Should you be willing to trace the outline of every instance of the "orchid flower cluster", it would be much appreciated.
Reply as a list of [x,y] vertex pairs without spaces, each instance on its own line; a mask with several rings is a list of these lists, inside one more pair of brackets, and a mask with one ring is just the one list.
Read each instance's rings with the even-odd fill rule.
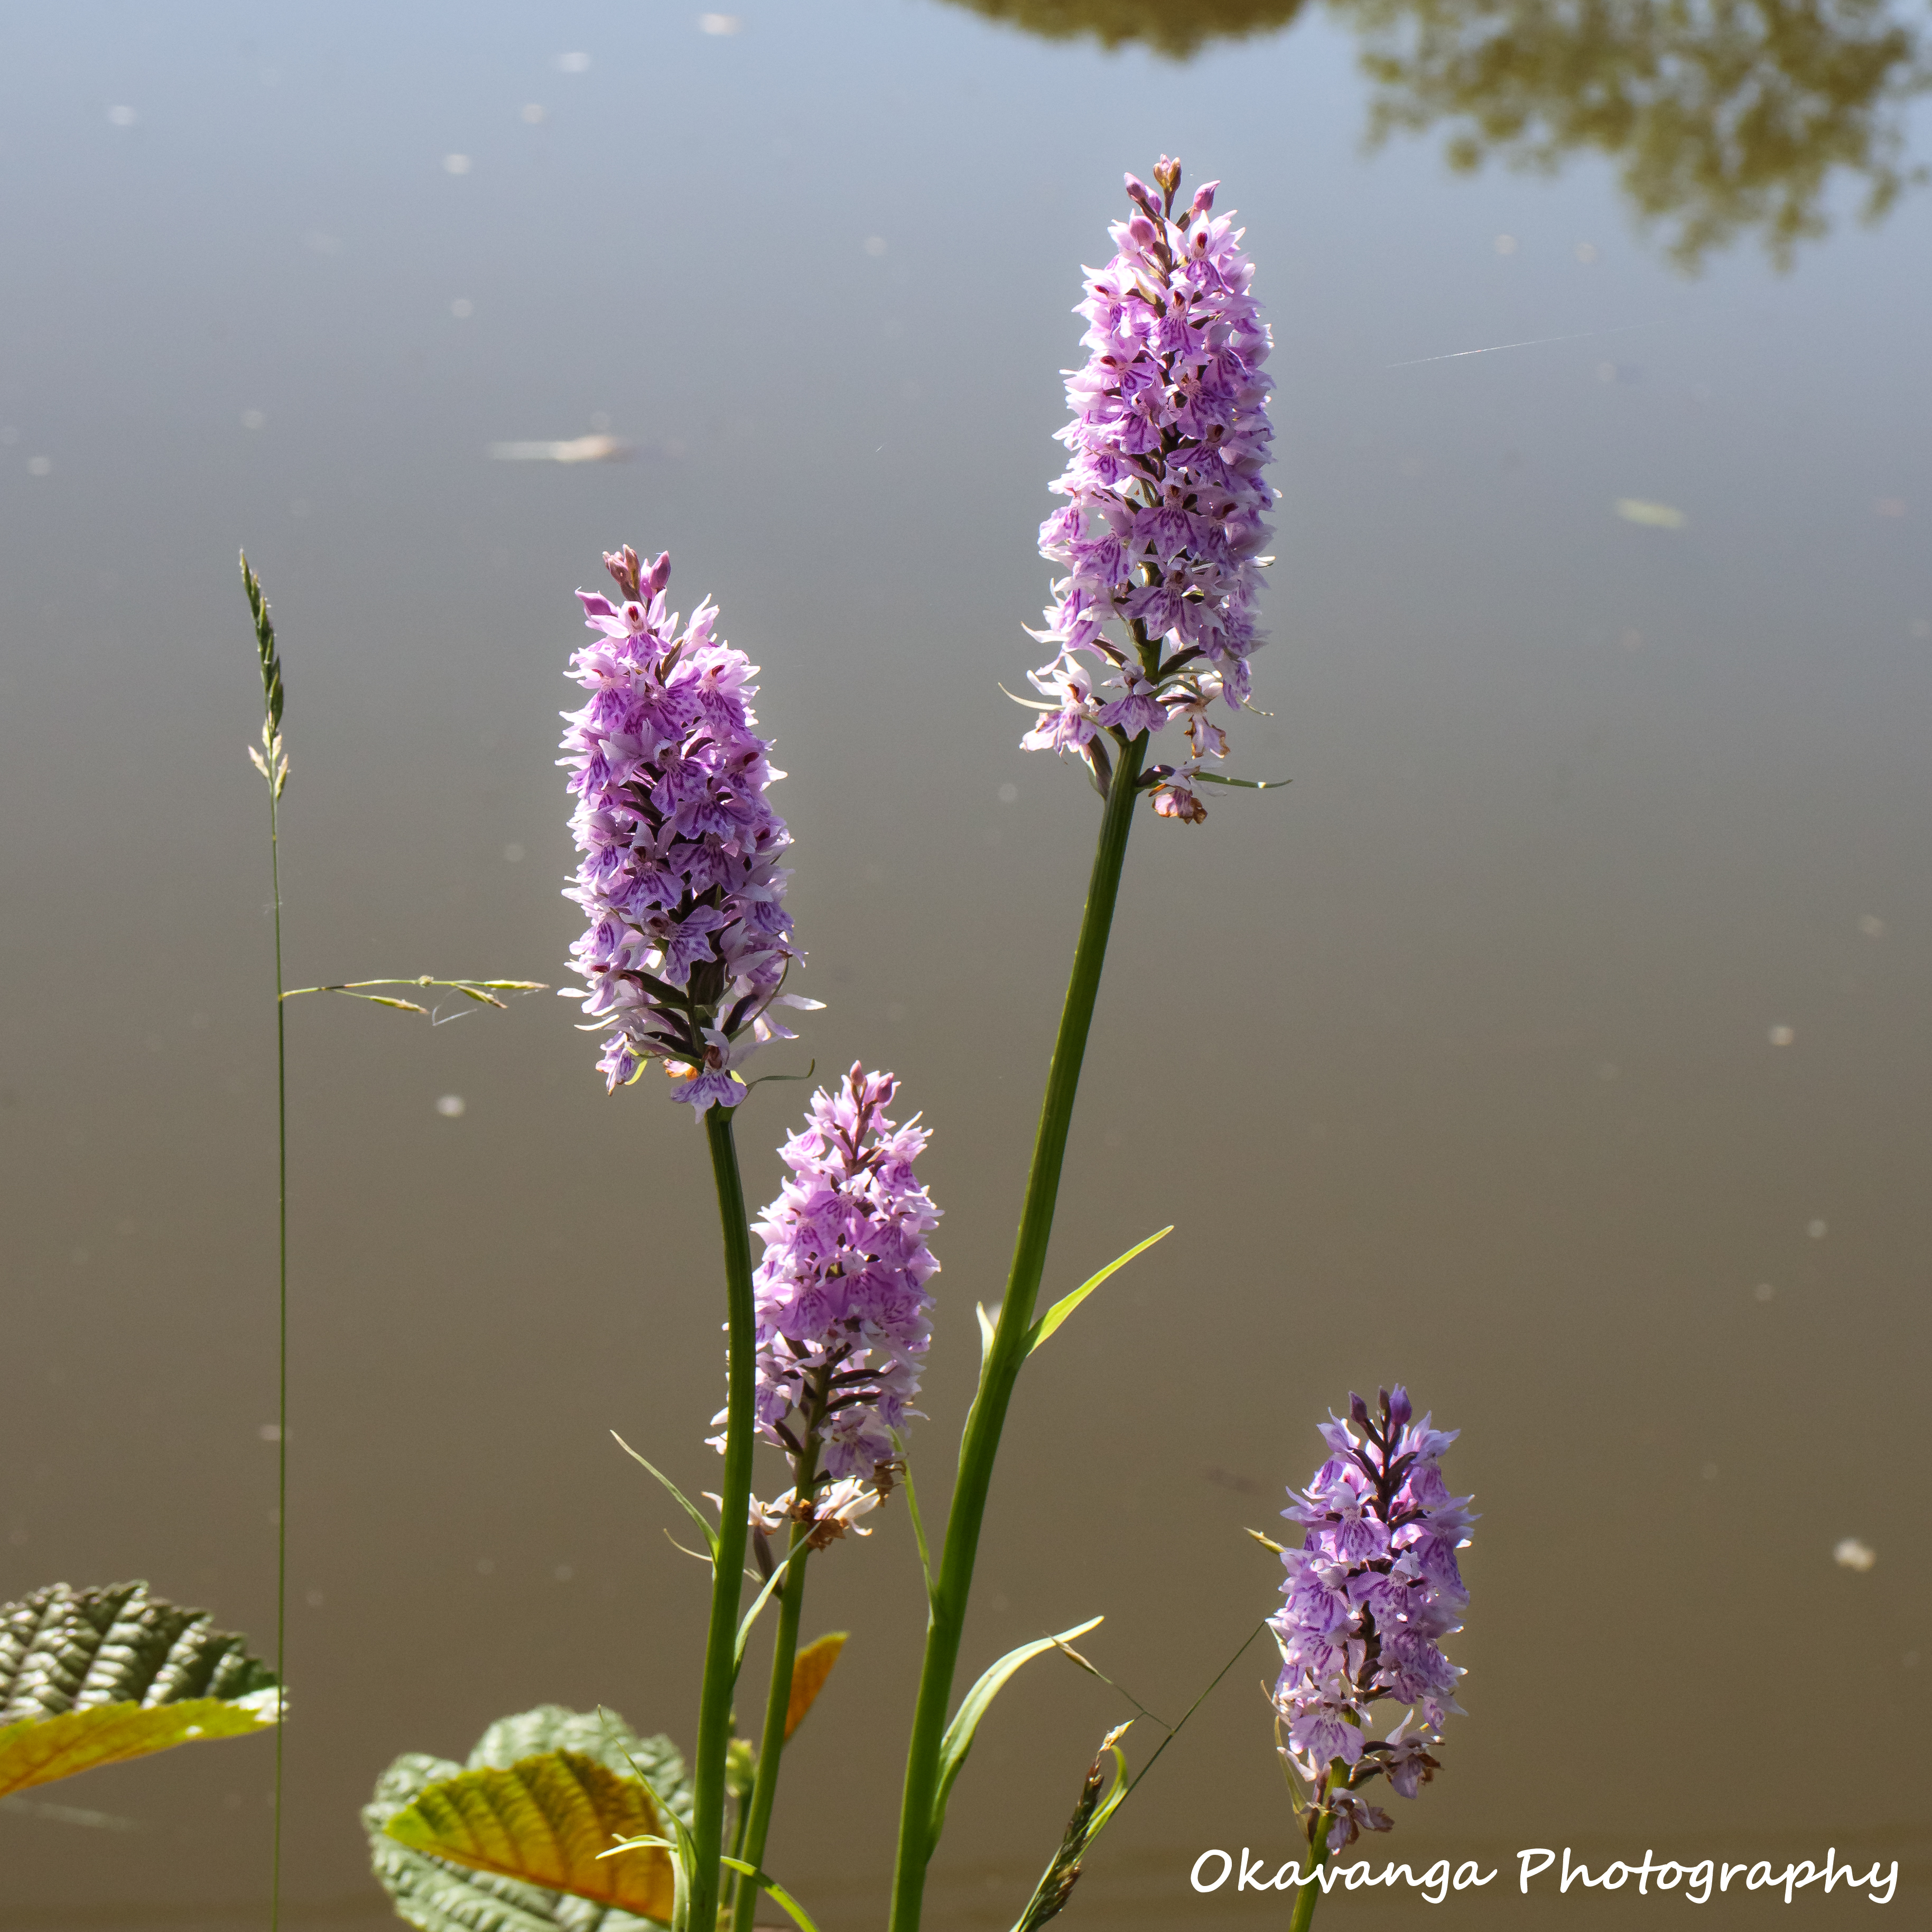
[[774,1004],[815,1005],[781,991],[794,950],[783,902],[787,874],[777,862],[790,836],[765,796],[776,778],[749,705],[755,670],[742,652],[715,638],[716,607],[701,602],[686,627],[667,608],[668,554],[646,567],[628,545],[604,560],[624,600],[579,591],[588,626],[598,638],[573,656],[572,676],[592,694],[582,710],[567,714],[562,760],[578,802],[571,825],[582,860],[566,896],[584,909],[590,926],[571,950],[574,968],[589,982],[581,1000],[593,1031],[610,1028],[598,1065],[610,1090],[632,1082],[652,1058],[687,1083],[679,1095],[701,1116],[710,1106],[735,1106],[746,1090],[735,1070],[758,1041],[794,1036],[772,1016]]
[[[1310,1826],[1327,1819],[1327,1850],[1340,1850],[1362,1832],[1390,1829],[1389,1814],[1349,1795],[1376,1775],[1385,1775],[1398,1795],[1412,1798],[1438,1766],[1431,1752],[1448,1713],[1461,1712],[1453,1696],[1461,1670],[1444,1658],[1438,1640],[1456,1631],[1468,1598],[1455,1553],[1469,1542],[1471,1498],[1451,1496],[1438,1462],[1458,1432],[1435,1430],[1427,1414],[1417,1423],[1405,1388],[1381,1390],[1376,1412],[1352,1393],[1349,1425],[1334,1416],[1319,1430],[1331,1454],[1282,1515],[1306,1528],[1302,1546],[1283,1550],[1285,1605],[1270,1621],[1282,1658],[1274,1704],[1288,1737],[1282,1755],[1318,1793]],[[1412,1707],[1400,1724],[1378,1742],[1364,1735],[1369,1706],[1385,1700]]]
[[772,1530],[787,1514],[822,1524],[821,1546],[889,1493],[898,1465],[896,1435],[907,1426],[931,1336],[928,1282],[940,1268],[926,1242],[940,1215],[913,1170],[931,1135],[915,1118],[900,1127],[886,1114],[900,1084],[891,1072],[867,1072],[856,1062],[838,1088],[813,1092],[803,1129],[790,1136],[779,1153],[791,1174],[753,1228],[765,1248],[753,1280],[757,1342],[756,1414],[760,1436],[788,1451],[800,1483],[792,1494],[763,1509],[758,1526]]
[[[1035,1321],[1075,1100],[1138,794],[1161,816],[1200,822],[1202,783],[1254,784],[1204,769],[1228,752],[1210,706],[1247,703],[1268,508],[1268,333],[1250,291],[1253,272],[1210,182],[1178,211],[1180,165],[1162,156],[1151,188],[1126,177],[1133,214],[1111,230],[1117,253],[1086,278],[1087,365],[1069,378],[1068,464],[1053,488],[1068,501],[1041,529],[1042,553],[1066,568],[1038,637],[1054,654],[1031,678],[1046,701],[1025,746],[1078,753],[1106,801],[1006,1291],[996,1318],[980,1310],[983,1352],[941,1538],[928,1549],[902,1446],[930,1345],[937,1208],[914,1171],[929,1131],[892,1117],[900,1082],[862,1064],[812,1094],[804,1124],[778,1150],[789,1174],[758,1220],[747,1217],[734,1132],[742,1060],[757,1041],[792,1036],[773,1018],[788,970],[799,955],[784,903],[788,831],[766,799],[774,772],[749,706],[754,667],[718,638],[708,601],[684,624],[667,609],[668,557],[645,566],[629,547],[604,559],[622,600],[579,592],[594,640],[572,660],[590,696],[564,736],[580,863],[569,893],[591,922],[572,952],[612,1089],[661,1060],[706,1126],[724,1233],[728,1394],[712,1442],[724,1458],[716,1526],[676,1491],[709,1539],[712,1586],[688,1828],[619,1844],[675,1856],[680,1932],[752,1932],[761,1891],[794,1910],[762,1864],[786,1739],[822,1684],[842,1635],[799,1648],[808,1559],[864,1521],[902,1482],[926,1582],[927,1637],[907,1756],[890,1932],[917,1932],[927,1868],[974,1727],[999,1684],[1048,1643],[1030,1642],[996,1664],[955,1710],[952,1690],[1000,1431],[1025,1362],[1088,1294],[1153,1236]],[[1459,1673],[1438,1648],[1467,1599],[1455,1560],[1472,1519],[1437,1468],[1448,1443],[1398,1388],[1322,1428],[1331,1456],[1286,1514],[1305,1528],[1302,1547],[1288,1550],[1276,1706],[1283,1756],[1314,1790],[1307,1832],[1320,1856],[1390,1821],[1353,1794],[1376,1774],[1411,1797],[1437,1768],[1432,1753]],[[1130,1788],[1112,1731],[1019,1930],[1030,1932],[1061,1908],[1088,1844]],[[752,1624],[776,1602],[770,1681],[758,1746],[736,1732],[733,1696]],[[766,1504],[752,1492],[754,1442],[785,1452],[793,1486]],[[1364,1716],[1384,1699],[1414,1707],[1400,1726],[1371,1742]],[[1150,740],[1172,722],[1188,740],[1178,761],[1147,764]],[[743,1608],[747,1547],[758,1564],[758,1595]],[[1112,1750],[1118,1776],[1103,1802],[1104,1757]]]
[[[1261,478],[1272,437],[1263,367],[1271,340],[1250,290],[1253,271],[1229,217],[1212,214],[1217,183],[1204,184],[1177,216],[1180,164],[1163,155],[1154,171],[1159,194],[1129,174],[1125,184],[1136,212],[1110,230],[1118,252],[1086,282],[1088,361],[1066,384],[1074,419],[1058,434],[1071,458],[1053,489],[1070,501],[1041,526],[1041,554],[1067,568],[1036,637],[1056,654],[1029,676],[1048,703],[1024,747],[1078,752],[1104,790],[1111,772],[1102,731],[1121,744],[1178,719],[1190,741],[1187,757],[1143,774],[1156,814],[1197,824],[1207,815],[1196,788],[1207,759],[1226,757],[1226,736],[1207,715],[1215,697],[1238,709],[1250,694],[1250,656],[1263,640],[1253,615],[1274,492]],[[1124,626],[1130,642],[1108,633],[1109,623]]]

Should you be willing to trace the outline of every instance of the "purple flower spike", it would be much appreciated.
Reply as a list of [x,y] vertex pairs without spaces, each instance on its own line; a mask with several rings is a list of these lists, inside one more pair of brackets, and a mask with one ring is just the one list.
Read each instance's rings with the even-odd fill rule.
[[812,1437],[820,1444],[818,1476],[861,1480],[886,1492],[896,1454],[892,1432],[904,1429],[930,1337],[928,1280],[939,1268],[924,1239],[940,1216],[912,1170],[931,1136],[915,1120],[898,1127],[885,1114],[899,1086],[892,1073],[867,1073],[856,1063],[841,1086],[814,1092],[804,1126],[780,1151],[792,1175],[753,1228],[765,1248],[753,1281],[757,1312],[757,1412],[760,1434],[800,1458]]
[[1110,230],[1118,252],[1086,282],[1087,363],[1066,385],[1074,419],[1058,434],[1071,459],[1053,489],[1070,500],[1041,526],[1041,554],[1066,568],[1036,637],[1056,654],[1030,677],[1048,702],[1024,748],[1078,752],[1104,786],[1109,770],[1101,731],[1122,742],[1178,720],[1189,738],[1188,754],[1178,764],[1152,766],[1143,776],[1157,814],[1192,824],[1207,816],[1192,783],[1206,758],[1226,757],[1226,739],[1205,716],[1215,698],[1239,709],[1250,692],[1249,658],[1263,640],[1252,616],[1274,492],[1261,479],[1272,436],[1263,368],[1270,338],[1249,290],[1253,271],[1228,218],[1213,216],[1214,182],[1177,214],[1180,166],[1164,155],[1154,170],[1159,195],[1130,174],[1126,188],[1136,212]]
[[[1412,1798],[1438,1766],[1431,1751],[1447,1714],[1461,1711],[1452,1694],[1462,1670],[1444,1659],[1438,1640],[1458,1630],[1467,1598],[1455,1553],[1469,1542],[1470,1498],[1451,1496],[1437,1464],[1456,1433],[1433,1430],[1428,1414],[1416,1423],[1405,1388],[1381,1390],[1376,1410],[1352,1394],[1348,1424],[1332,1416],[1319,1430],[1332,1454],[1282,1515],[1306,1528],[1301,1546],[1284,1550],[1286,1604],[1270,1621],[1283,1660],[1274,1701],[1287,1738],[1283,1752],[1309,1784],[1324,1792],[1329,1850],[1339,1850],[1362,1831],[1388,1828],[1388,1814],[1342,1793],[1383,1774],[1398,1795]],[[1400,1724],[1379,1742],[1368,1737],[1367,1707],[1384,1699],[1412,1707]]]
[[781,988],[795,952],[782,902],[788,874],[776,862],[790,836],[767,802],[769,743],[753,732],[752,666],[743,653],[712,638],[716,608],[701,602],[686,627],[666,607],[668,554],[646,567],[628,545],[604,560],[625,601],[578,591],[595,641],[573,656],[572,675],[592,694],[583,710],[566,714],[562,760],[578,802],[571,822],[582,860],[566,896],[584,909],[590,926],[571,949],[574,968],[589,983],[581,1000],[592,1032],[609,1030],[598,1065],[610,1090],[633,1082],[652,1058],[685,1084],[676,1096],[695,1109],[735,1106],[746,1090],[735,1070],[757,1042],[794,1036],[771,1016],[773,1006],[818,1006]]

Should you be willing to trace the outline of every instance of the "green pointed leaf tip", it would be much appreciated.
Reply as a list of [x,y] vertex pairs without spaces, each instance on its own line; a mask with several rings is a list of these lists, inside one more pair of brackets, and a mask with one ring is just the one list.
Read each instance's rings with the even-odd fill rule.
[[1072,1628],[1033,1642],[1010,1652],[984,1672],[965,1696],[944,1736],[940,1749],[938,1774],[927,1853],[928,1858],[941,1838],[950,1792],[971,1748],[977,1726],[1004,1684],[1027,1662],[1096,1628],[1105,1618],[1098,1616]]
[[1126,1252],[1052,1306],[1035,1324],[1028,1338],[1028,1353],[1032,1352],[1048,1340],[1084,1300],[1122,1267],[1172,1232],[1172,1223]]
[[613,1431],[613,1438],[623,1450],[656,1479],[700,1529],[715,1562],[718,1547],[718,1532],[669,1478]]
[[274,1724],[281,1702],[272,1672],[248,1653],[244,1639],[214,1628],[208,1612],[178,1606],[151,1594],[143,1582],[77,1591],[58,1583],[0,1607],[0,1796],[197,1739],[245,1734]]
[[802,1932],[817,1932],[816,1926],[795,1898],[761,1870],[737,1858],[725,1855],[720,1860],[725,1867],[751,1879],[784,1910]]
[[417,1753],[400,1756],[382,1774],[362,1815],[374,1874],[388,1893],[399,1916],[423,1932],[643,1932],[656,1923],[613,1906],[460,1864],[412,1850],[386,1834],[386,1826],[430,1785],[454,1777],[467,1768],[507,1766],[546,1750],[570,1749],[621,1774],[644,1773],[653,1797],[682,1828],[690,1822],[692,1797],[688,1775],[676,1748],[662,1736],[639,1740],[615,1713],[582,1714],[547,1705],[491,1725],[464,1766]]

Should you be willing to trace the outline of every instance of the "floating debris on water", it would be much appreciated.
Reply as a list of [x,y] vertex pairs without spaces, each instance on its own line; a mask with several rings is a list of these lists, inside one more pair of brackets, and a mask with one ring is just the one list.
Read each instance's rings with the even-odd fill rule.
[[566,464],[601,463],[626,460],[634,452],[633,445],[607,434],[595,434],[572,439],[499,442],[490,445],[488,452],[491,459],[506,461],[545,461]]
[[1689,520],[1686,513],[1670,505],[1642,500],[1626,498],[1617,500],[1614,506],[1616,514],[1624,520],[1644,526],[1678,530],[1688,526]]
[[1871,1570],[1876,1562],[1876,1551],[1856,1537],[1848,1537],[1839,1541],[1833,1550],[1834,1561],[1840,1566],[1862,1573]]
[[436,1112],[446,1118],[459,1118],[466,1112],[466,1103],[461,1096],[453,1094],[447,1094],[439,1098],[436,1103]]

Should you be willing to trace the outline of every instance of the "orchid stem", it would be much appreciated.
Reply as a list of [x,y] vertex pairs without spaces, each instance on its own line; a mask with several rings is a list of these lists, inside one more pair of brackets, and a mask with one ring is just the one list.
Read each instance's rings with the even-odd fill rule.
[[1323,1891],[1314,1875],[1324,1868],[1328,1858],[1324,1830],[1322,1834],[1324,1841],[1320,1850],[1311,1849],[1309,1880],[1298,1890],[1293,1914],[1290,1921],[1289,1932],[1306,1932]]
[[728,1382],[725,1456],[694,1774],[694,1862],[688,1899],[686,1932],[715,1932],[718,1913],[724,1820],[726,1754],[731,1732],[737,1628],[747,1536],[754,1420],[754,1312],[748,1224],[736,1152],[731,1108],[713,1105],[704,1114],[720,1215],[728,1309]]
[[1068,1134],[1111,928],[1148,741],[1143,733],[1116,752],[1083,916],[1046,1090],[1007,1288],[963,1437],[938,1575],[932,1589],[928,1634],[906,1768],[889,1932],[919,1932],[926,1871],[936,1846],[934,1816],[941,1746],[993,1468],[1012,1391],[1028,1352],[1028,1336],[1050,1240]]
[[[779,1615],[757,1766],[740,1856],[749,1864],[761,1869],[785,1741],[806,1571],[811,1554],[808,1549],[791,1559],[779,1597]],[[731,1932],[752,1932],[759,1889],[754,1882],[741,1881],[734,1901]],[[811,1497],[820,1441],[815,1433],[808,1436],[794,1496],[801,1502]],[[811,1523],[795,1520],[791,1527],[788,1549],[796,1552],[811,1533]]]

